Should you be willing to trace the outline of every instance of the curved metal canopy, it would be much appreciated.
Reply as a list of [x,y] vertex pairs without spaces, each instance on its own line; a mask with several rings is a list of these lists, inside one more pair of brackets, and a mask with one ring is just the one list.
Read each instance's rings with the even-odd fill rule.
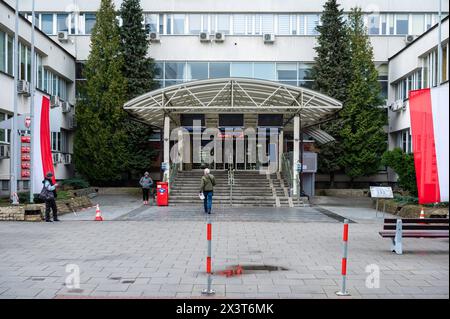
[[309,89],[271,81],[242,78],[220,78],[188,82],[152,91],[130,100],[124,105],[124,109],[140,120],[154,126],[162,127],[165,115],[185,113],[211,113],[215,114],[222,113],[249,113],[256,114],[271,113],[284,114],[284,119],[289,119],[298,113],[301,117],[302,127],[307,127],[322,122],[327,119],[342,107],[342,103],[321,93]]

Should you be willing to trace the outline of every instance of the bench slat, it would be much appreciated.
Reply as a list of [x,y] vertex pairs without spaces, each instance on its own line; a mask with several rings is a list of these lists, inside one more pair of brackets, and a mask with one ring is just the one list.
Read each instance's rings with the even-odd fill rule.
[[[449,225],[439,224],[422,224],[424,225],[416,224],[405,224],[407,225],[402,225],[402,229],[405,230],[449,230]],[[394,224],[387,224],[382,228],[385,230],[394,230],[396,229],[396,225]]]
[[[406,219],[401,219],[403,224],[427,223],[432,224],[436,223],[437,224],[441,223],[442,224],[449,224],[449,219],[447,218],[426,218],[422,219],[418,218],[404,218]],[[385,218],[384,221],[385,224],[396,224],[397,220],[398,219],[390,218]]]
[[[402,235],[403,238],[448,238],[449,236],[449,232],[436,231],[430,232],[432,231],[426,232],[422,232],[416,231],[418,232],[403,232]],[[378,233],[383,237],[387,237],[391,238],[395,237],[395,231],[383,231]]]

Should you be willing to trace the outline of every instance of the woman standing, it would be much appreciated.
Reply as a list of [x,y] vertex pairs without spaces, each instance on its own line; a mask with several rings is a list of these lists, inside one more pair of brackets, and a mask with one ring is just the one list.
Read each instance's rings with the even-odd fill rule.
[[59,220],[57,216],[57,208],[55,200],[56,196],[57,198],[56,188],[59,184],[53,184],[52,177],[53,179],[53,175],[51,172],[47,172],[45,179],[42,181],[43,187],[40,196],[45,202],[45,222],[53,222],[50,218],[50,210],[52,211],[53,217],[53,221],[57,222]]
[[143,177],[141,177],[140,182],[139,182],[142,188],[143,194],[143,201],[144,205],[148,205],[148,204],[150,189],[152,187],[153,183],[153,181],[148,172],[145,172]]

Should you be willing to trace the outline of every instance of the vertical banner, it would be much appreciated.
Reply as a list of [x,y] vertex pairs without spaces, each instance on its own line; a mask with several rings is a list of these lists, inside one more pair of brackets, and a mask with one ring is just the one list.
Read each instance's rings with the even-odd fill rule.
[[[42,186],[42,182],[47,172],[52,172],[54,176],[54,169],[50,141],[50,99],[36,91],[35,98],[35,109],[32,130],[34,147],[32,157],[33,155],[33,170],[34,182],[32,186],[33,193],[40,193]],[[52,180],[55,182],[55,175]]]
[[[423,89],[409,92],[409,105],[411,121],[411,131],[418,192],[420,204],[435,203],[443,201],[448,197],[448,167],[444,169],[443,166],[448,164],[448,109],[447,110],[447,120],[445,123],[445,117],[441,117],[441,109],[445,108],[445,102],[439,97],[432,98],[436,93],[435,89]],[[440,183],[445,187],[445,179],[447,186],[447,194],[441,198],[441,194]],[[445,132],[441,131],[445,125],[447,128],[447,137],[443,136]],[[437,149],[439,148],[439,156],[437,156]],[[447,100],[446,107],[448,108],[448,102]],[[432,105],[433,101],[437,105]],[[434,121],[439,118],[438,122]],[[447,143],[445,147],[445,139]]]

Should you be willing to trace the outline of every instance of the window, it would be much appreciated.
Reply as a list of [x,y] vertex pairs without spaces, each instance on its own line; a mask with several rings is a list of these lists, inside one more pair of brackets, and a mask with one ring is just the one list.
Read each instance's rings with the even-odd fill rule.
[[411,153],[412,151],[412,137],[409,129],[406,129],[399,132],[399,141],[398,145],[403,151],[407,153]]
[[422,60],[422,72],[423,84],[423,88],[428,88],[429,86],[429,59],[427,54]]
[[291,30],[290,30],[292,35],[297,35],[297,15],[292,15],[290,16],[291,24]]
[[412,34],[415,35],[421,35],[424,31],[425,16],[422,14],[413,14],[412,17]]
[[281,35],[287,35],[291,34],[290,25],[290,15],[286,14],[282,15],[278,15],[278,34]]
[[184,73],[185,63],[183,62],[166,62],[165,65],[165,78],[168,79],[179,79],[183,80],[184,78]]
[[53,28],[53,14],[41,14],[41,28],[44,33],[48,34],[52,34],[54,33]]
[[312,73],[311,75],[313,64],[309,63],[299,63],[298,72],[299,82],[299,86],[300,86],[312,89],[313,85],[314,81],[313,82]]
[[276,74],[275,63],[254,63],[254,73],[253,77],[257,79],[274,80],[276,79]]
[[368,16],[368,33],[371,35],[379,35],[380,33],[380,15],[378,14],[372,14]]
[[208,63],[206,62],[188,62],[187,65],[186,76],[186,80],[197,80],[208,79]]
[[61,152],[61,132],[51,132],[51,150],[55,152]]
[[218,32],[222,32],[226,34],[229,34],[230,32],[230,15],[224,14],[221,14],[217,15],[217,30]]
[[202,28],[201,23],[201,15],[199,14],[190,14],[189,17],[189,33],[192,34],[198,34],[200,33]]
[[57,14],[57,30],[55,31],[59,32],[64,31],[68,32],[68,14]]
[[6,44],[7,40],[6,39],[6,35],[4,32],[0,31],[0,71],[6,72],[6,55],[7,57],[6,50]]
[[232,63],[231,68],[231,77],[241,77],[252,78],[253,76],[252,67],[252,63]]
[[154,32],[158,32],[158,15],[156,14],[146,14],[144,18],[145,28],[147,32],[147,33]]
[[22,183],[22,187],[24,190],[28,190],[29,188],[29,180],[23,180]]
[[13,37],[8,35],[7,38],[7,73],[11,75],[14,75],[15,73],[13,65],[13,60],[14,42]]
[[304,15],[300,15],[299,18],[299,29],[298,34],[301,35],[305,35],[305,17]]
[[77,18],[77,14],[74,14],[74,13],[70,15],[70,34],[77,34],[76,31],[77,33],[76,22]]
[[382,64],[377,67],[378,75],[378,82],[380,83],[381,89],[381,96],[383,100],[387,99],[388,89],[388,65],[386,64]]
[[306,35],[317,35],[318,33],[316,27],[319,25],[320,17],[319,15],[306,15],[307,31]]
[[260,35],[261,33],[261,27],[262,19],[261,15],[255,15],[255,35]]
[[381,34],[385,35],[388,34],[387,21],[387,15],[385,14],[383,14],[380,16],[381,20]]
[[440,82],[444,82],[448,80],[448,43],[442,47],[442,81]]
[[262,33],[265,34],[270,33],[274,33],[274,16],[271,14],[263,14],[262,17]]
[[36,54],[36,65],[37,69],[36,73],[37,81],[37,88],[42,89],[43,87],[43,78],[42,80],[43,74],[43,70],[42,57],[38,54]]
[[173,17],[173,34],[184,34],[185,32],[185,27],[184,29],[185,21],[185,15],[183,14],[174,14]]
[[394,15],[392,14],[391,13],[388,17],[389,29],[389,33],[387,34],[394,35],[395,30]]
[[[10,142],[10,130],[8,129],[0,129],[0,143],[3,144],[9,144]],[[1,122],[8,119],[12,117],[12,116],[2,112],[0,112],[0,122]]]
[[297,64],[295,63],[277,63],[277,80],[280,82],[291,85],[297,85]]
[[9,191],[9,189],[10,181],[8,180],[2,180],[2,190],[5,191]]
[[96,22],[96,14],[94,13],[86,13],[84,14],[85,20],[85,34],[87,34],[87,35],[92,33],[92,30]]
[[254,20],[254,16],[252,15],[247,15],[247,33],[248,35],[252,35],[254,31],[253,30]]
[[170,35],[171,33],[172,35],[172,15],[168,14],[166,16],[166,34]]
[[396,17],[396,34],[399,35],[407,35],[409,30],[409,27],[408,14],[397,14]]
[[238,35],[242,35],[246,34],[246,15],[241,14],[237,14],[233,16],[233,34]]
[[25,47],[21,42],[19,45],[19,58],[20,56],[19,63],[20,70],[19,75],[19,79],[22,80],[26,80],[26,63],[27,57],[26,59],[27,53],[27,51]]
[[210,66],[210,70],[209,74],[210,78],[221,78],[230,77],[230,63],[224,62],[213,62],[215,63],[210,63],[209,68]]
[[425,17],[425,26],[426,30],[430,29],[433,25],[433,18],[432,14],[426,14]]

